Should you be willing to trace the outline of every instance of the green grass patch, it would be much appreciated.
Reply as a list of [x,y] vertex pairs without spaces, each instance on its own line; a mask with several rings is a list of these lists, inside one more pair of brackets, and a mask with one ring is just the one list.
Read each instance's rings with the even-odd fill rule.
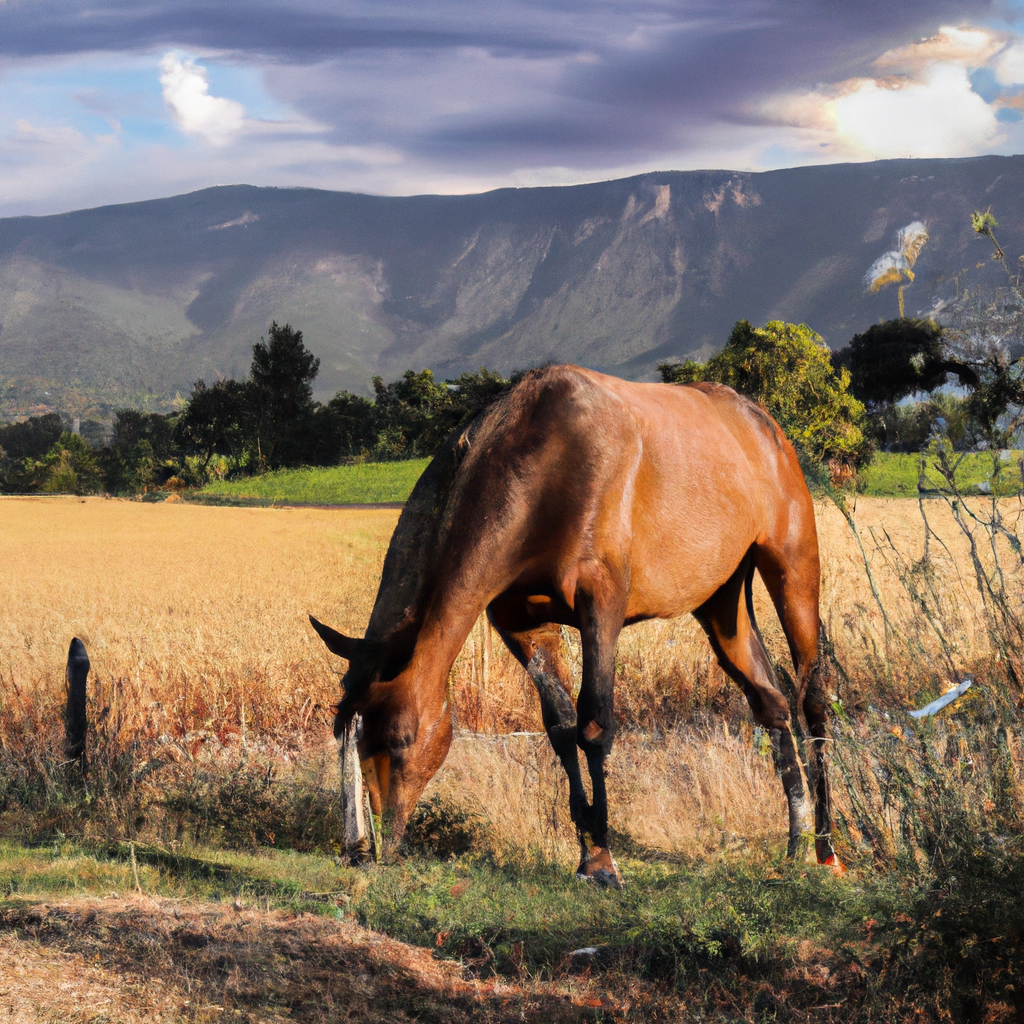
[[[246,479],[210,483],[195,495],[213,502],[267,504],[368,504],[405,502],[429,459],[361,464],[322,468],[285,469]],[[1016,495],[1022,490],[1021,451],[1008,451],[994,457],[990,452],[975,452],[954,456],[956,485],[962,494],[985,493],[985,484],[997,495]],[[859,474],[858,491],[869,496],[896,497],[917,497],[922,476],[921,457],[917,453],[879,453]],[[946,489],[946,484],[931,458],[926,458],[923,484],[926,490]]]
[[135,844],[133,866],[131,845],[126,842],[99,843],[62,840],[34,848],[0,840],[0,903],[23,903],[52,898],[69,898],[115,894],[126,897],[140,890],[147,895],[181,899],[220,900],[239,899],[277,909],[335,913],[338,897],[345,894],[343,875],[355,875],[351,869],[339,869],[336,860],[328,856],[281,851],[240,852],[188,844],[173,849],[144,843]]
[[334,467],[286,469],[243,479],[210,483],[198,493],[202,496],[218,496],[227,498],[254,499],[274,503],[319,504],[367,504],[405,502],[429,461],[425,459],[398,462],[357,464]]
[[[951,462],[956,468],[954,480],[961,495],[983,493],[978,484],[987,484],[992,493],[1000,495],[1017,495],[1023,487],[1020,464],[1022,452],[1009,450],[1001,455],[988,452],[974,452],[953,456]],[[922,457],[916,453],[893,453],[879,452],[859,474],[858,492],[872,496],[917,497],[922,475]],[[936,467],[934,458],[925,457],[923,486],[927,490],[948,490],[948,485]]]

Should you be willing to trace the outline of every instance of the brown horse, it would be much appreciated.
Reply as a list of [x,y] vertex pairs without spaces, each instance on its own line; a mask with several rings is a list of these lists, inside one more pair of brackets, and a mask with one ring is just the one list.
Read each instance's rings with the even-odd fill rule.
[[[330,650],[348,661],[334,734],[345,735],[355,715],[363,716],[359,748],[375,814],[384,811],[396,843],[423,789],[445,759],[453,734],[446,687],[451,666],[482,610],[539,690],[544,726],[570,781],[570,811],[581,843],[580,876],[618,886],[619,874],[610,852],[604,766],[616,729],[613,700],[616,643],[624,624],[692,612],[705,630],[722,667],[743,689],[757,723],[772,732],[789,812],[789,854],[795,856],[812,828],[786,700],[779,690],[753,616],[752,583],[756,568],[774,602],[795,664],[798,695],[811,739],[817,860],[840,867],[833,851],[824,749],[828,708],[819,675],[819,558],[812,501],[792,447],[764,409],[722,385],[635,384],[572,366],[550,366],[530,373],[459,435],[450,437],[416,484],[391,540],[376,600],[364,639],[349,638],[310,618]],[[583,681],[575,708],[560,643],[561,625],[580,630]],[[576,749],[585,755],[593,792],[588,802]]]

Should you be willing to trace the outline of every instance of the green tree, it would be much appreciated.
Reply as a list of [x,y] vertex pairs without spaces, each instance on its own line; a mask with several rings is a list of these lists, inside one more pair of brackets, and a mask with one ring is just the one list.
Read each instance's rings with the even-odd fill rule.
[[113,493],[137,494],[163,483],[178,472],[180,465],[180,451],[175,441],[176,414],[145,413],[135,409],[125,408],[116,410],[110,445],[103,451],[107,483]]
[[26,490],[35,490],[48,493],[67,493],[80,494],[97,493],[103,489],[103,473],[95,451],[79,435],[64,431],[40,460],[28,458],[24,460],[22,472]]
[[758,329],[745,320],[737,323],[724,349],[705,363],[661,364],[658,369],[665,382],[717,381],[753,398],[773,415],[793,444],[815,462],[829,464],[835,474],[861,464],[869,458],[873,447],[864,433],[865,408],[849,391],[850,377],[848,370],[834,368],[828,350],[820,336],[806,326],[773,321]]
[[318,374],[320,360],[305,348],[302,333],[287,324],[280,326],[273,320],[267,339],[254,343],[250,377],[250,403],[256,427],[255,441],[260,464],[274,467],[293,463],[298,456],[295,441],[303,432],[315,408],[312,397],[312,384]]
[[376,436],[373,454],[383,459],[416,457],[433,454],[452,428],[453,395],[447,384],[436,381],[431,370],[425,369],[419,372],[409,370],[398,380],[386,385],[381,376],[375,376],[372,381],[375,394],[374,409]]
[[375,439],[372,453],[378,458],[404,458],[433,455],[451,431],[464,425],[509,388],[512,382],[499,374],[481,367],[479,371],[462,373],[458,378],[439,383],[428,368],[418,372],[409,370],[398,380],[386,385],[380,376],[373,379],[375,398],[373,409]]
[[0,490],[15,491],[30,489],[22,471],[25,460],[40,460],[64,433],[61,416],[55,412],[39,417],[32,417],[24,421],[0,426]]
[[976,370],[965,362],[948,357],[942,328],[932,320],[899,318],[875,324],[853,338],[847,346],[833,353],[832,360],[837,369],[847,369],[850,374],[850,392],[871,408],[878,408],[901,400],[916,392],[929,392],[947,383],[949,374],[954,374],[965,387],[977,386],[979,379]]
[[188,404],[177,422],[175,440],[186,453],[202,456],[204,472],[214,454],[240,459],[245,451],[247,440],[253,433],[249,383],[230,379],[218,381],[208,388],[202,378],[194,383]]

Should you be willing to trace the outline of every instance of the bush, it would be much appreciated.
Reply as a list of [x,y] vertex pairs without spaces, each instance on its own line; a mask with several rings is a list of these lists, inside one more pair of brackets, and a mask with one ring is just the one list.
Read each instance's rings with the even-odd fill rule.
[[744,320],[737,323],[724,349],[706,363],[661,364],[658,368],[663,380],[669,383],[713,381],[725,384],[754,399],[771,413],[793,444],[815,462],[850,468],[866,463],[874,449],[871,440],[864,434],[865,406],[849,392],[850,372],[833,367],[830,353],[820,336],[805,326],[773,321],[757,329]]

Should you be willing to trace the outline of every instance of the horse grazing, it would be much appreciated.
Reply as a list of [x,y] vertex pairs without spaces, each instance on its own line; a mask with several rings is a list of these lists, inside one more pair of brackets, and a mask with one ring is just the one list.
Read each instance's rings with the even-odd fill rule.
[[[703,627],[724,670],[743,688],[756,722],[771,731],[789,812],[789,855],[797,855],[812,827],[787,702],[779,690],[753,614],[752,585],[755,568],[767,587],[790,646],[800,704],[810,734],[815,846],[818,861],[842,870],[833,850],[824,745],[828,710],[819,670],[819,557],[812,501],[792,447],[764,409],[724,385],[636,384],[572,366],[550,366],[534,371],[445,444],[419,479],[394,531],[365,638],[350,638],[310,618],[329,650],[349,661],[335,723],[335,736],[346,736],[356,715],[363,716],[359,750],[374,812],[390,817],[392,842],[398,841],[418,798],[447,755],[453,735],[446,688],[449,670],[482,611],[537,686],[547,735],[569,778],[570,810],[582,846],[578,875],[617,887],[621,881],[609,848],[605,764],[616,732],[613,698],[616,641],[624,624],[692,612]],[[575,708],[559,642],[561,625],[580,630],[583,679]],[[584,752],[593,798],[584,789],[577,749]]]

